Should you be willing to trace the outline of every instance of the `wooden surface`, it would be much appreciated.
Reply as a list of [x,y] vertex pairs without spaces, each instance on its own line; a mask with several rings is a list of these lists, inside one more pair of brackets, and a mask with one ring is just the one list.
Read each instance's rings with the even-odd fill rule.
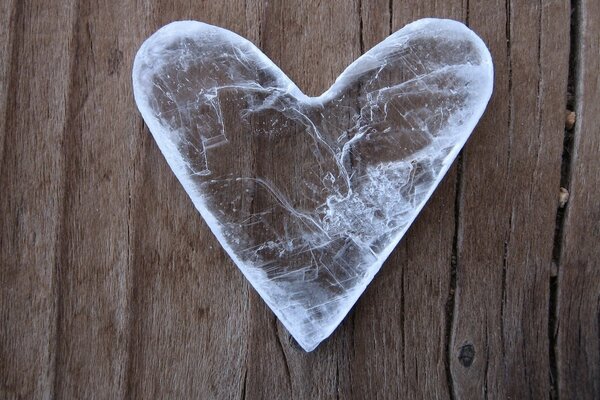
[[[384,0],[304,1],[247,0],[207,1],[3,0],[0,9],[0,398],[46,398],[355,399],[600,398],[600,23],[600,4],[597,0],[487,1]],[[303,353],[226,255],[185,194],[154,143],[133,102],[130,74],[133,57],[143,39],[170,20],[197,19],[227,28],[251,39],[311,96],[322,93],[351,61],[406,23],[427,15],[464,21],[487,42],[495,62],[495,92],[484,117],[459,158],[422,213],[345,321],[315,352]],[[578,116],[574,129],[564,130],[567,107]],[[559,187],[571,193],[565,208],[559,208]]]

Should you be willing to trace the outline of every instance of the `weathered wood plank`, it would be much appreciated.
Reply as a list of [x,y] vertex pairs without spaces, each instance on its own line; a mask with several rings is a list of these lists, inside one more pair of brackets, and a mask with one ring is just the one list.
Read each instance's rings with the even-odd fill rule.
[[[455,223],[454,206],[456,183],[456,166],[450,171],[413,226],[359,301],[352,317],[354,350],[350,359],[352,370],[350,392],[357,398],[449,398],[446,371],[446,304],[451,288],[452,249]],[[413,20],[429,16],[464,20],[466,13],[461,1],[431,2],[410,1],[406,2],[395,2],[390,11],[388,2],[383,2],[379,14],[384,18],[377,24],[363,26],[365,36],[370,44],[375,44],[386,37],[390,32],[381,33],[379,25],[385,23],[385,17],[391,17],[391,30],[396,31]]]
[[494,57],[496,81],[494,94],[486,113],[464,153],[458,238],[457,283],[451,354],[453,384],[456,398],[482,398],[491,393],[500,398],[539,398],[548,396],[550,370],[548,354],[548,303],[554,220],[559,183],[560,157],[567,73],[568,47],[568,2],[530,2],[509,0],[505,5],[495,2],[470,2],[469,23],[486,40]]
[[593,0],[581,0],[573,3],[575,23],[573,56],[574,80],[574,99],[577,118],[572,148],[566,149],[570,165],[569,188],[570,196],[566,212],[562,240],[558,282],[557,357],[558,387],[559,399],[578,398],[585,399],[600,398],[600,245],[600,176],[599,172],[600,138],[600,43],[600,3]]
[[[239,398],[244,391],[245,363],[250,342],[248,285],[202,220],[167,164],[147,129],[138,133],[142,138],[139,163],[132,189],[132,254],[133,292],[131,310],[131,356],[128,374],[128,398]],[[249,37],[258,37],[258,25],[246,20],[247,4],[243,1],[213,2],[159,1],[150,5],[146,36],[172,20],[195,19],[222,26]],[[262,342],[269,346],[278,346],[272,333]],[[273,332],[268,322],[264,328],[265,332]],[[130,112],[137,115],[132,100]],[[141,39],[134,47],[135,52],[141,43]],[[134,53],[127,62],[131,66]],[[271,318],[265,309],[264,318]],[[267,364],[262,368],[275,368]]]
[[[74,5],[69,1],[24,2],[14,1],[10,12],[10,54],[4,53],[9,64],[2,86],[8,93],[2,103],[2,131],[3,143],[0,170],[0,264],[2,269],[0,283],[0,398],[52,398],[54,385],[55,365],[57,268],[58,250],[63,240],[58,236],[61,216],[63,179],[61,173],[63,165],[62,142],[67,103],[68,80],[63,78],[69,69],[71,26]],[[2,21],[9,21],[3,13]]]
[[58,312],[60,316],[58,327],[55,395],[60,398],[121,397],[126,391],[129,331],[129,301],[131,290],[131,188],[134,177],[142,123],[132,104],[130,65],[136,47],[145,34],[137,25],[128,23],[134,15],[143,20],[143,12],[135,2],[80,1],[78,5],[71,52],[70,84],[64,141],[64,204],[60,236]]

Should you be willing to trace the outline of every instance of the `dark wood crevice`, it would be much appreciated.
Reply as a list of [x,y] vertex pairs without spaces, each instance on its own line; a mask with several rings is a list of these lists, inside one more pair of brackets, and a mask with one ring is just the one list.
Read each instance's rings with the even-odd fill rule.
[[365,50],[364,40],[363,13],[363,7],[362,0],[358,0],[358,6],[359,28],[359,43],[360,55],[364,54]]
[[[459,248],[460,242],[459,238],[461,226],[460,227],[463,190],[463,152],[461,151],[457,157],[456,162],[456,173],[454,207],[454,229],[452,241],[452,250],[450,266],[450,280],[448,293],[448,297],[445,307],[445,347],[444,352],[445,356],[444,360],[448,394],[450,399],[454,400],[456,396],[454,384],[454,377],[452,371],[453,346],[452,346],[455,321],[456,298],[458,267]],[[469,22],[470,7],[469,0],[465,0],[464,7],[465,12],[464,17],[465,24],[469,26]]]
[[[558,205],[555,222],[555,229],[552,258],[554,272],[550,274],[549,285],[548,332],[550,375],[550,398],[554,400],[559,399],[558,337],[559,299],[560,293],[559,278],[564,240],[565,218],[568,211],[568,202],[563,205]],[[581,68],[580,47],[583,41],[581,0],[571,0],[569,58],[568,78],[566,98],[567,110],[576,112],[578,108],[577,87],[580,83]],[[575,129],[565,126],[560,171],[560,187],[570,190],[573,164],[574,140]]]
[[[572,111],[577,111],[577,98],[576,94],[581,72],[580,57],[580,51],[579,47],[582,40],[581,23],[581,0],[571,0],[570,36],[569,67],[566,99],[567,101],[567,110]],[[560,179],[560,186],[569,190],[572,172],[572,168],[574,145],[574,129],[565,129],[561,164]],[[568,208],[568,203],[563,207],[557,207],[556,225],[553,250],[553,260],[557,265],[561,261],[565,215]]]
[[242,389],[240,397],[240,400],[245,400],[246,398],[247,380],[248,371],[247,367],[244,371],[242,383]]
[[445,369],[449,398],[455,399],[454,379],[452,371],[452,361],[453,355],[452,346],[453,336],[452,336],[455,320],[456,295],[457,285],[459,237],[460,233],[460,222],[462,202],[462,195],[463,155],[461,151],[457,158],[456,165],[456,179],[454,209],[454,231],[452,243],[452,249],[450,271],[450,282],[448,296],[445,308],[446,317],[445,336]]
[[[278,327],[278,319],[274,314],[272,318],[273,322],[273,329],[276,340],[277,346],[280,352],[285,368],[285,374],[289,387],[289,398],[293,398],[293,389],[291,372],[288,357],[285,350],[284,345],[281,339],[281,335],[279,334]],[[287,335],[287,332],[283,333]],[[289,337],[293,340],[293,338]]]

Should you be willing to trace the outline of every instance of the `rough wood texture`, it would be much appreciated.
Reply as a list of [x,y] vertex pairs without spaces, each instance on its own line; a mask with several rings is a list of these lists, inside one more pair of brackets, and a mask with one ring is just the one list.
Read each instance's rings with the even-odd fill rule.
[[574,12],[574,30],[572,34],[574,46],[571,61],[572,69],[573,107],[577,114],[577,120],[571,143],[566,149],[565,159],[569,162],[566,181],[570,194],[565,216],[563,234],[560,238],[559,273],[557,283],[556,345],[558,393],[560,398],[600,398],[600,176],[599,170],[600,138],[600,2],[592,0],[581,0]]
[[[228,0],[208,2],[176,0],[76,1],[6,0],[0,9],[0,398],[156,398],[257,399],[536,398],[600,399],[600,78],[600,6],[596,0],[488,1],[383,0],[305,1]],[[496,70],[495,92],[488,110],[462,154],[420,216],[351,313],[330,339],[309,355],[300,350],[222,250],[172,174],[135,109],[129,78],[133,57],[144,38],[173,19],[197,19],[228,28],[251,39],[309,94],[320,94],[350,62],[402,25],[425,15],[463,20],[482,36],[493,54]],[[565,132],[565,110],[569,107],[578,115],[574,129]],[[558,197],[561,185],[571,193],[567,205],[559,210]]]

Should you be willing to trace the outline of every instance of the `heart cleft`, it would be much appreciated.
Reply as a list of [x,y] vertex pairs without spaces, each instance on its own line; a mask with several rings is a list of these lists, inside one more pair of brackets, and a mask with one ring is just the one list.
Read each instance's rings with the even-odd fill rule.
[[133,80],[135,100],[144,119],[166,159],[204,219],[231,258],[300,345],[309,352],[332,333],[358,299],[421,210],[467,140],[484,111],[493,90],[493,67],[491,57],[482,39],[462,24],[453,20],[423,19],[407,25],[361,56],[343,72],[329,90],[317,97],[308,97],[251,42],[227,30],[195,21],[174,22],[160,29],[142,45],[134,61]]

